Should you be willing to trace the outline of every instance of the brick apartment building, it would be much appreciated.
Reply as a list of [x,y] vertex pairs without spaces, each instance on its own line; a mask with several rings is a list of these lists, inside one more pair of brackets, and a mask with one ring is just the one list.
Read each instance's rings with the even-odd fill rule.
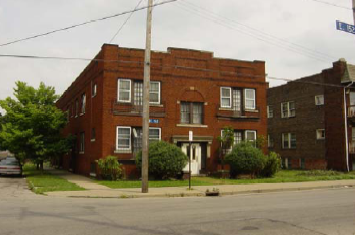
[[[176,144],[187,154],[191,153],[193,174],[200,174],[216,171],[218,167],[218,153],[219,145],[217,138],[224,126],[232,126],[235,130],[235,141],[248,140],[255,140],[257,135],[267,135],[266,102],[266,90],[268,86],[265,80],[265,62],[259,61],[250,62],[238,60],[215,58],[211,52],[172,48],[168,48],[167,52],[152,51],[151,66],[150,111],[150,140],[161,140]],[[70,133],[78,137],[75,146],[69,154],[63,157],[62,164],[65,169],[72,170],[77,173],[87,175],[97,173],[95,160],[111,155],[117,156],[124,167],[126,176],[139,175],[140,170],[135,167],[135,154],[141,149],[142,141],[142,97],[144,50],[139,49],[123,48],[116,45],[105,44],[95,58],[65,92],[57,102],[57,106],[64,111],[68,112],[68,123],[64,131],[65,136]],[[188,151],[188,133],[191,129],[194,134],[194,140],[190,151]]]
[[333,63],[333,67],[322,71],[321,73],[293,81],[281,86],[268,89],[267,93],[268,137],[268,144],[269,150],[274,151],[280,154],[285,168],[322,169],[332,169],[345,171],[350,170],[355,170],[355,88],[352,84],[355,80],[355,66],[349,64],[343,59]]

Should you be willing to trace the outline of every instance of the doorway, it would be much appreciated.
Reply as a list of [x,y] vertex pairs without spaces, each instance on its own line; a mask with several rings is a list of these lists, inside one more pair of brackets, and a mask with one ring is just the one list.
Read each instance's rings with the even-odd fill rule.
[[[189,148],[189,144],[187,143],[183,143],[181,146],[183,153],[190,157],[191,161],[191,175],[199,175],[202,167],[202,151],[201,144],[197,143],[192,143],[190,149]],[[188,163],[183,170],[184,172],[188,172],[189,170],[189,163]]]

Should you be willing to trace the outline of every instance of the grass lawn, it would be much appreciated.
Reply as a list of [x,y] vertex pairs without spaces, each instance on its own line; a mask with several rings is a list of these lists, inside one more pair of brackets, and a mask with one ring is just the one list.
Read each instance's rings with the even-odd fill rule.
[[[221,179],[210,177],[192,177],[192,186],[202,186],[225,185],[249,184],[256,183],[269,183],[292,182],[319,181],[332,180],[355,179],[355,172],[348,173],[344,173],[331,171],[310,171],[288,170],[282,170],[276,174],[273,178],[245,179]],[[118,181],[97,181],[97,183],[106,186],[110,188],[141,188],[141,180],[120,180]],[[149,181],[149,187],[155,188],[160,187],[184,187],[188,186],[188,180],[165,180],[161,181]]]
[[35,192],[37,194],[42,194],[46,192],[59,191],[76,191],[85,190],[77,185],[57,176],[51,174],[45,171],[42,173],[36,169],[35,165],[31,164],[26,164],[23,168],[23,173],[26,178],[27,181],[31,190]]

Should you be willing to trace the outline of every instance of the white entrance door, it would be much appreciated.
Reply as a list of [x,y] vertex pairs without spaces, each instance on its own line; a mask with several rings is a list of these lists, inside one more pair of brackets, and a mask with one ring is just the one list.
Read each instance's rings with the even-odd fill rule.
[[[191,148],[189,152],[192,154],[190,154],[191,162],[191,174],[193,175],[197,175],[200,173],[201,167],[201,148],[200,144],[193,143],[192,145],[191,143]],[[184,144],[186,143],[182,144],[182,151],[188,156],[189,156],[188,152],[189,144]],[[184,172],[188,172],[189,170],[189,163],[188,163],[183,170]]]

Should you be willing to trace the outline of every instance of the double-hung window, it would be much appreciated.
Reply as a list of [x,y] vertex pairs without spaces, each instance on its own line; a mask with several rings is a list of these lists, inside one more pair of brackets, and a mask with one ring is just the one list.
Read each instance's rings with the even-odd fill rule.
[[256,142],[256,138],[257,136],[256,131],[248,130],[246,131],[245,132],[245,140],[249,142],[254,142],[254,143]]
[[150,85],[149,98],[149,102],[152,104],[160,104],[160,82],[152,81],[151,80]]
[[80,153],[83,154],[85,150],[85,134],[86,133],[82,132],[80,134]]
[[286,118],[295,117],[296,115],[295,102],[293,101],[289,101],[291,102],[285,102],[281,103],[281,116],[282,118]]
[[293,133],[283,133],[282,136],[282,148],[285,149],[292,149],[296,148],[296,135]]
[[95,82],[92,87],[92,97],[95,97],[97,93],[97,85]]
[[131,102],[131,80],[127,79],[118,79],[118,101],[121,102],[127,102],[127,103]]
[[81,114],[84,114],[85,113],[86,103],[86,94],[84,94],[86,93],[82,94],[81,99]]
[[78,117],[79,107],[79,103],[78,99],[76,99],[75,104],[75,117]]
[[202,124],[203,122],[203,103],[191,102],[181,102],[181,116],[181,123],[186,124]]
[[[138,153],[142,148],[142,128],[140,127],[132,127],[133,137],[133,153]],[[161,139],[161,128],[150,127],[149,130],[149,142],[160,141]]]
[[117,138],[116,149],[119,150],[125,150],[130,151],[131,149],[131,127],[118,126],[117,129]]
[[255,110],[256,108],[256,98],[255,89],[246,89],[245,88],[244,93],[245,109],[250,110]]
[[324,105],[324,95],[319,95],[315,96],[315,104],[318,105]]
[[269,118],[273,118],[273,107],[274,106],[270,105],[268,106],[267,107],[267,117]]
[[221,107],[224,108],[231,108],[232,106],[232,89],[229,87],[222,87],[220,88],[221,100]]

